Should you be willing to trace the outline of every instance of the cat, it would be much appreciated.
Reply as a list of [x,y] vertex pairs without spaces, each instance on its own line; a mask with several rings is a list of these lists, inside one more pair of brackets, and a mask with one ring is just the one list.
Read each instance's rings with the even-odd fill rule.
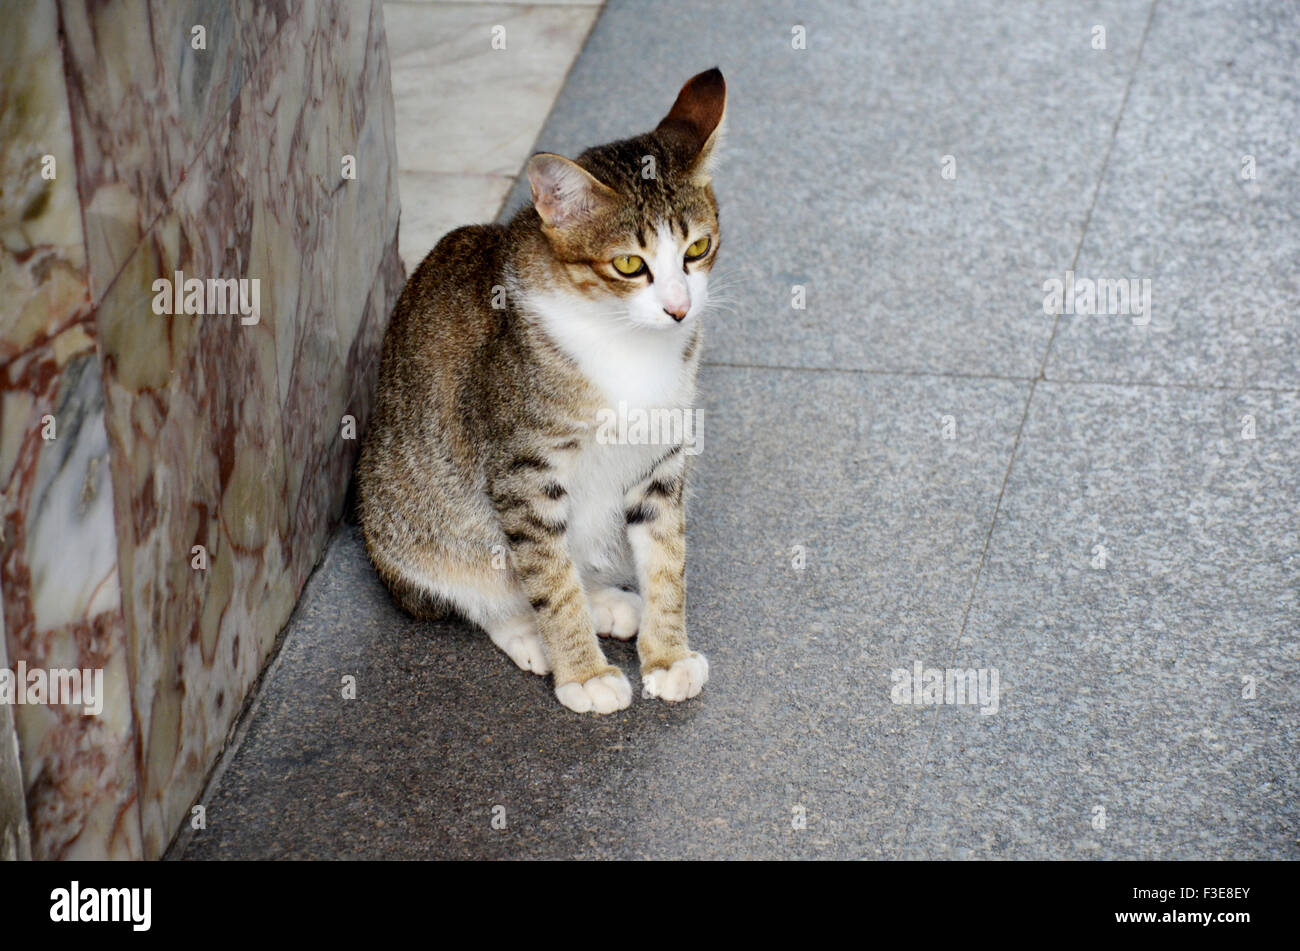
[[688,80],[665,118],[650,133],[586,150],[574,161],[549,152],[532,155],[526,167],[533,199],[506,224],[465,226],[444,236],[412,274],[397,302],[383,343],[377,400],[358,464],[358,517],[370,560],[400,607],[420,619],[459,615],[478,625],[521,669],[554,677],[554,695],[571,711],[609,713],[629,706],[633,691],[624,673],[606,660],[598,636],[636,640],[643,695],[675,703],[698,695],[709,676],[708,661],[688,645],[685,617],[685,452],[682,443],[615,444],[596,421],[613,407],[692,412],[708,280],[721,243],[711,171],[725,113],[726,83],[716,67]]

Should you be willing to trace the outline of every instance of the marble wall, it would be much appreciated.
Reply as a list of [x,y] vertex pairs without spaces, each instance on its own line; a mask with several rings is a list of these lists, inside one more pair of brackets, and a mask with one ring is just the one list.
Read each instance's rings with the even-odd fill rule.
[[[97,718],[52,705],[13,706],[34,857],[157,857],[187,816],[337,519],[367,416],[385,321],[404,279],[396,243],[398,210],[392,101],[381,3],[290,0],[265,4],[162,0],[0,2],[1,132],[4,190],[0,328],[0,482],[4,492],[0,571],[9,665],[103,668],[105,708]],[[156,313],[177,299],[155,281],[199,280],[189,308],[227,313]],[[57,174],[42,179],[44,156],[54,156]]]
[[[26,813],[26,802],[11,709],[8,705],[0,705],[0,862],[30,858],[30,834]],[[3,626],[3,612],[0,608],[0,667],[8,667]]]

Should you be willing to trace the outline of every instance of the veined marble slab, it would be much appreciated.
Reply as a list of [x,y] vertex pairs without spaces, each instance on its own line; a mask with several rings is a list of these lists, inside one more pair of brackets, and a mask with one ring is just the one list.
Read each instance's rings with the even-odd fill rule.
[[[0,861],[28,860],[31,855],[30,831],[26,811],[26,798],[12,713],[8,705],[0,705]],[[3,589],[0,587],[0,670],[8,667],[3,614]]]
[[20,746],[17,759],[0,750],[0,774],[20,767],[27,829],[0,819],[0,855],[31,853],[35,858],[141,857],[134,726],[129,698],[125,626],[121,612],[116,537],[103,422],[104,399],[88,283],[73,136],[59,41],[59,10],[53,5],[1,1],[0,82],[7,107],[0,111],[0,166],[7,184],[0,202],[0,299],[0,490],[0,582],[3,616],[0,664],[103,670],[106,695],[99,717],[83,717],[79,709],[50,705],[20,705],[0,711],[0,747]]
[[[393,112],[381,5],[338,0],[289,0],[275,5],[129,0],[105,6],[78,0],[35,6],[0,0],[0,79],[8,107],[0,115],[0,168],[9,183],[0,202],[0,369],[0,577],[8,661],[34,666],[102,669],[106,694],[100,717],[46,704],[15,706],[0,724],[0,748],[18,739],[32,854],[39,858],[156,858],[187,815],[342,506],[374,386],[383,329],[404,279],[396,241],[398,211]],[[156,314],[154,280],[177,271],[202,280],[257,279],[262,313],[249,325],[232,316]],[[0,852],[19,851],[0,829]],[[40,177],[49,155],[58,173]]]
[[508,5],[499,4],[385,3],[394,57],[394,85],[402,210],[401,253],[408,272],[413,270],[443,235],[460,226],[495,220],[600,9],[599,1],[588,3]]
[[72,120],[80,132],[78,166],[84,203],[91,289],[97,302],[157,216],[165,209],[206,139],[236,99],[284,24],[300,17],[304,0],[286,0],[280,3],[214,3],[203,0],[127,0],[104,5],[81,0],[59,0],[68,66],[67,84]]
[[[364,431],[383,329],[404,277],[396,248],[398,206],[393,151],[393,119],[380,6],[307,4],[280,31],[186,170],[185,178],[100,302],[97,321],[106,361],[114,368],[106,383],[124,598],[135,672],[133,703],[141,734],[141,806],[145,855],[159,855],[189,811],[332,528],[337,521],[359,441],[344,437],[343,417],[352,416],[357,438]],[[151,310],[153,280],[180,270],[187,275],[259,281],[261,314],[251,325],[229,316],[159,316]],[[344,178],[345,156],[355,161],[356,178]],[[194,546],[201,546],[208,566],[196,568]]]
[[398,154],[402,171],[517,176],[578,52],[597,15],[598,6],[435,5],[390,3],[385,5],[393,67],[393,89],[397,112]]

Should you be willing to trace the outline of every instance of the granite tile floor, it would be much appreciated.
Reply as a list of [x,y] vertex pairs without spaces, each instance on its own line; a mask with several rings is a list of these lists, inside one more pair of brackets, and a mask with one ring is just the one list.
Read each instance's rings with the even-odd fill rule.
[[[730,83],[729,135],[717,185],[727,237],[701,386],[704,423],[690,512],[689,617],[713,675],[701,698],[672,708],[646,699],[609,718],[574,717],[466,624],[422,624],[398,612],[369,567],[354,526],[341,531],[312,580],[242,730],[204,796],[208,827],[181,835],[172,854],[184,858],[1300,858],[1300,385],[1296,319],[1300,305],[1300,98],[1293,80],[1300,49],[1300,9],[1263,0],[1048,1],[945,0],[855,11],[835,2],[803,4],[795,21],[785,3],[664,3],[648,18],[640,5],[614,0],[602,12],[535,146],[561,152],[653,125],[688,74],[717,63]],[[1045,282],[1083,278],[1151,282],[1146,313],[1121,313],[1118,295],[1097,313],[1044,314]],[[976,671],[966,703],[926,703],[929,670]],[[635,676],[633,649],[615,645],[610,658]]]

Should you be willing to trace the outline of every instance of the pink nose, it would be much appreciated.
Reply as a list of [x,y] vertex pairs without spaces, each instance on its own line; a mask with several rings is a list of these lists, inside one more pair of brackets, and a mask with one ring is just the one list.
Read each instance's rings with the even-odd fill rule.
[[676,305],[666,306],[662,309],[675,321],[679,322],[683,320],[689,310],[689,304],[674,304]]

